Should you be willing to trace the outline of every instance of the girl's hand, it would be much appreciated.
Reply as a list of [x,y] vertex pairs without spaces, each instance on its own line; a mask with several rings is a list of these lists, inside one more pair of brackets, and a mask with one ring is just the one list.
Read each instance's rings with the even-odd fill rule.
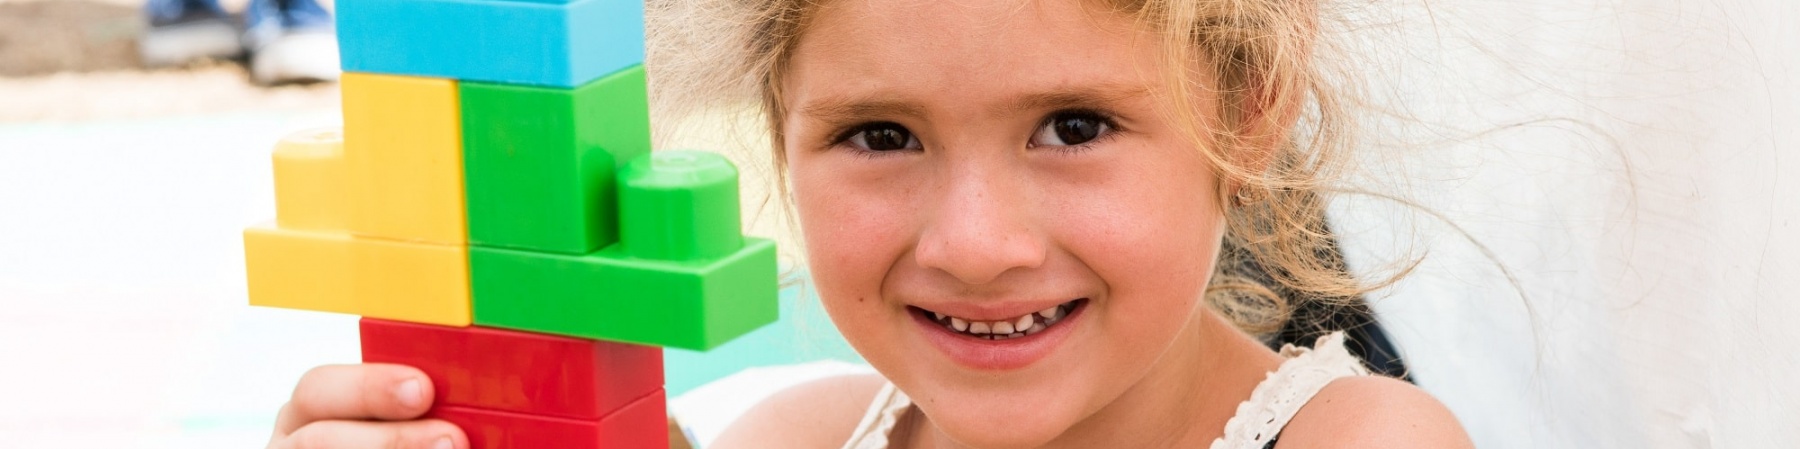
[[462,449],[468,447],[466,436],[458,427],[440,420],[420,420],[432,404],[434,391],[430,379],[417,369],[407,366],[387,364],[362,364],[358,365],[330,365],[314,368],[303,376],[289,401],[280,411],[268,449],[385,449],[392,448],[423,449]]

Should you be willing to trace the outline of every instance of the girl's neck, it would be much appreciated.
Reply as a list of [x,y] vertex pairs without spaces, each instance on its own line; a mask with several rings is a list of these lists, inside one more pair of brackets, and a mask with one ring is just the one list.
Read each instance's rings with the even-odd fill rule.
[[[1106,447],[1204,447],[1223,434],[1225,424],[1235,413],[1237,407],[1269,373],[1279,367],[1281,358],[1254,339],[1238,331],[1216,313],[1201,310],[1183,334],[1141,380],[1112,402],[1045,445],[1044,449]],[[962,448],[933,427],[927,419],[919,419],[910,433],[920,438],[908,438],[904,447],[939,449]]]

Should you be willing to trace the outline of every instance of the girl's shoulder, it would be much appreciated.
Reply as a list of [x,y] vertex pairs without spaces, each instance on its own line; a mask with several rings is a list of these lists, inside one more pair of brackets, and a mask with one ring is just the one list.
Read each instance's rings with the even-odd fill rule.
[[1472,448],[1473,444],[1451,412],[1440,402],[1416,386],[1393,378],[1378,376],[1354,376],[1337,379],[1328,384],[1300,409],[1280,434],[1276,449],[1300,449],[1320,447],[1444,448]]
[[786,389],[760,402],[729,426],[708,449],[780,448],[809,448],[834,449],[842,447],[849,438],[877,394],[887,381],[877,373],[828,377],[804,383]]
[[[1318,447],[1469,448],[1474,447],[1452,413],[1436,399],[1409,383],[1382,376],[1351,376],[1331,381],[1306,403],[1280,433],[1275,449],[1302,449]],[[708,449],[781,448],[840,448],[847,441],[887,381],[876,373],[828,377],[790,387],[761,402],[735,421]]]

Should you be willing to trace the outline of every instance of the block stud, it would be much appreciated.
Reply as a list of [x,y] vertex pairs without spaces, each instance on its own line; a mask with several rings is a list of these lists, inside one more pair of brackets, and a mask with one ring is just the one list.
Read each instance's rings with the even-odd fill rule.
[[277,145],[273,155],[278,226],[287,229],[322,230],[341,230],[347,227],[347,199],[343,161],[343,138],[340,130],[333,128],[324,128],[304,131],[286,136]]
[[726,256],[742,248],[737,182],[739,173],[730,162],[717,154],[693,151],[660,151],[632,160],[620,173],[621,246],[629,257],[659,260],[705,260]]

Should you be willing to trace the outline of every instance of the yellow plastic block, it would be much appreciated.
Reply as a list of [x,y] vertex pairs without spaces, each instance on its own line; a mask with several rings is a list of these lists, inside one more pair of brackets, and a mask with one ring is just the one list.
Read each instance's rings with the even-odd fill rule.
[[466,244],[467,229],[464,211],[462,154],[457,86],[454,80],[345,72],[341,78],[349,193],[353,197],[349,230],[359,236],[454,245]]
[[283,138],[277,145],[273,155],[277,219],[279,226],[286,229],[307,230],[347,230],[348,203],[349,199],[346,195],[342,135],[339,129],[316,129],[296,133]]
[[382,319],[453,326],[466,326],[471,323],[467,247],[396,241],[352,236],[344,233],[288,230],[265,224],[246,229],[244,233],[251,305],[353,314]]
[[288,231],[263,225],[244,230],[245,256],[251,305],[353,314],[361,314],[350,275],[352,256],[352,238],[342,233]]
[[468,248],[464,246],[425,244],[358,238],[353,261],[358,296],[366,298],[362,315],[366,317],[452,326],[466,326],[472,324],[472,305],[470,290]]

